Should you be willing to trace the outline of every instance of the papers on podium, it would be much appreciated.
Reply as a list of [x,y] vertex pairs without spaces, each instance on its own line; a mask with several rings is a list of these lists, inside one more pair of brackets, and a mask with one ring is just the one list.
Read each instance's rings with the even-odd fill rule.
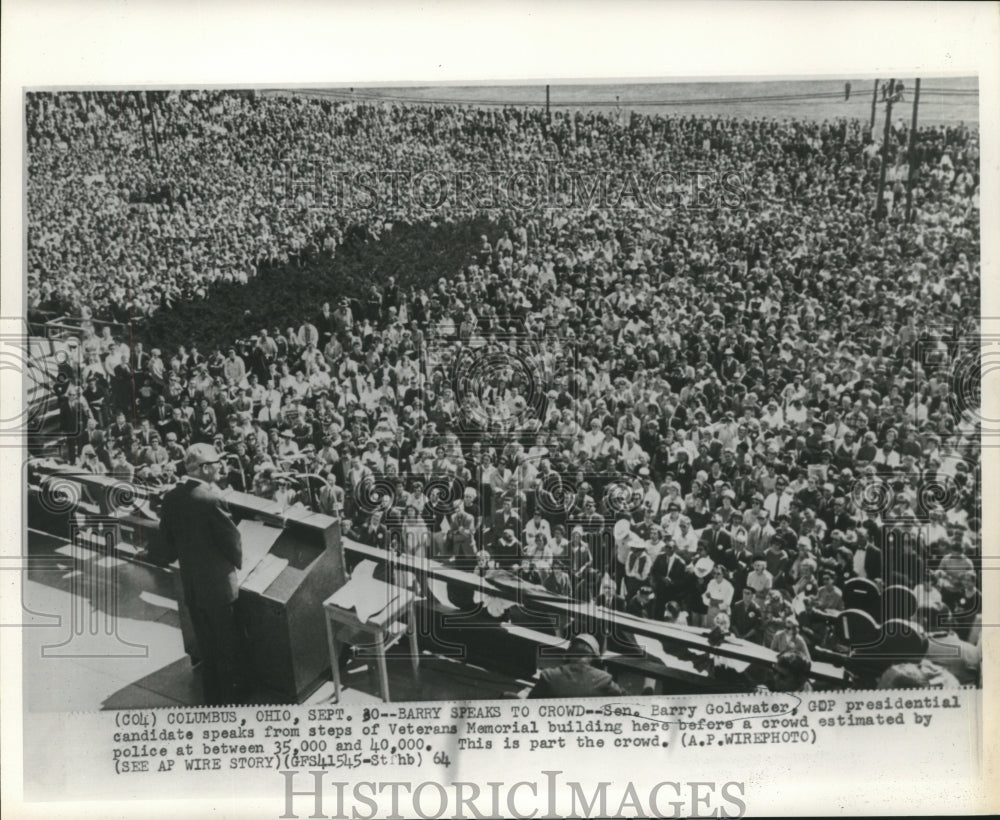
[[264,595],[267,589],[278,577],[288,565],[288,561],[271,554],[266,554],[252,571],[242,585],[243,588]]
[[282,532],[282,530],[252,519],[244,519],[238,526],[241,538],[243,557],[242,568],[236,572],[240,586],[256,568],[261,561],[268,553]]

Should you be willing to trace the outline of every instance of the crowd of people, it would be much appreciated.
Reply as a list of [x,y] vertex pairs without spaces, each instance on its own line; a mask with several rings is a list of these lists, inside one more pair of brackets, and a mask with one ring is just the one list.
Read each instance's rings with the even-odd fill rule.
[[[338,516],[355,540],[484,572],[506,571],[551,592],[658,620],[716,628],[798,658],[841,647],[831,616],[844,607],[843,588],[854,577],[912,590],[924,623],[964,649],[947,668],[962,683],[977,680],[980,531],[979,398],[963,375],[977,370],[979,297],[978,133],[961,126],[922,129],[913,221],[904,218],[902,183],[890,184],[886,219],[872,220],[882,151],[861,123],[706,117],[619,117],[590,113],[548,119],[543,111],[350,103],[238,93],[175,92],[154,101],[161,163],[153,175],[139,136],[143,108],[89,95],[29,97],[29,285],[36,306],[60,298],[99,317],[122,307],[147,311],[196,294],[216,278],[252,276],[255,263],[314,246],[334,253],[339,236],[355,222],[376,236],[418,206],[386,198],[375,208],[337,212],[275,197],[274,174],[307,159],[451,169],[483,161],[510,171],[533,159],[554,156],[571,171],[613,170],[641,176],[660,168],[705,166],[738,180],[739,205],[653,207],[522,207],[503,210],[466,265],[422,289],[376,275],[368,293],[337,294],[294,327],[265,327],[221,350],[143,348],[89,317],[82,325],[82,367],[63,381],[64,457],[84,469],[154,486],[174,483],[187,445],[208,442],[227,455],[229,487]],[[130,193],[160,177],[170,189],[137,205]],[[889,163],[902,157],[907,135],[898,131]],[[434,218],[461,219],[445,203]]]

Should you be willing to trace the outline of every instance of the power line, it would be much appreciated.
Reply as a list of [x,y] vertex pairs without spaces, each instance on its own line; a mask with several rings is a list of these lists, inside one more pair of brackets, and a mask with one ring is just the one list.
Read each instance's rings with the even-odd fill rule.
[[[843,92],[796,95],[762,95],[743,97],[725,97],[686,99],[621,101],[593,100],[551,101],[550,107],[572,108],[577,107],[583,108],[616,107],[626,108],[641,107],[672,107],[727,104],[735,105],[768,102],[779,102],[802,103],[830,99],[843,99]],[[520,107],[542,107],[546,104],[542,101],[502,99],[450,99],[425,97],[405,97],[390,95],[369,95],[321,90],[308,90],[294,92],[314,95],[331,96],[344,101],[386,102],[421,105],[462,105]]]
[[963,89],[927,88],[922,90],[922,93],[933,93],[950,95],[953,94],[960,95],[979,96],[979,89]]
[[[688,106],[753,104],[774,102],[785,103],[805,103],[824,100],[843,99],[843,91],[790,94],[760,94],[748,96],[738,96],[641,100],[585,100],[549,101],[550,108],[602,108],[683,107]],[[290,89],[295,93],[333,97],[346,101],[350,100],[422,105],[468,105],[537,108],[547,105],[544,101],[518,100],[506,98],[490,99],[423,97],[389,94],[369,93],[336,89]],[[948,89],[923,89],[921,93],[947,97],[978,98],[978,92],[974,90]]]

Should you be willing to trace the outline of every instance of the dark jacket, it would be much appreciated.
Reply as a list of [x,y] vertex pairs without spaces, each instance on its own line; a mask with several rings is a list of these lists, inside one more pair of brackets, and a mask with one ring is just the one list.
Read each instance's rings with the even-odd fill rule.
[[205,483],[190,479],[180,483],[164,496],[160,518],[160,529],[166,550],[165,561],[178,560],[185,598],[189,606],[234,602],[238,595],[237,571],[242,565],[241,535],[225,509],[224,501],[211,486]]
[[710,526],[703,531],[699,541],[707,547],[709,556],[717,563],[720,563],[720,557],[728,553],[732,553],[732,537],[728,531],[724,528],[720,528],[716,533]]
[[541,671],[539,680],[528,697],[533,698],[576,697],[622,695],[623,691],[615,682],[610,674],[587,663],[574,662]]
[[733,604],[731,612],[731,630],[734,636],[751,641],[760,642],[762,637],[762,619],[759,607],[753,602],[748,608],[742,600]]
[[678,600],[686,591],[689,585],[686,570],[687,563],[679,556],[673,555],[674,561],[670,566],[670,556],[664,551],[659,554],[654,561],[651,571],[650,578],[657,596],[664,602],[671,600]]

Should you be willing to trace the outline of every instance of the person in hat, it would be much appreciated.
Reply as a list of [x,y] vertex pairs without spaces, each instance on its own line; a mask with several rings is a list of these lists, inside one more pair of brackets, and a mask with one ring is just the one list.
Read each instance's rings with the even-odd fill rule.
[[529,694],[529,698],[566,698],[608,696],[617,696],[625,694],[608,672],[596,667],[601,655],[599,643],[593,635],[582,633],[571,639],[568,646],[566,663],[539,672],[539,679]]
[[206,703],[216,705],[241,703],[244,696],[244,637],[236,613],[238,590],[237,571],[242,567],[243,555],[240,533],[227,512],[217,486],[224,470],[221,456],[211,444],[197,443],[189,447],[184,455],[185,479],[164,495],[160,517],[160,531],[165,552],[155,559],[165,564],[178,560],[185,602],[191,617],[202,663],[202,681]]
[[368,438],[365,443],[365,448],[360,455],[361,461],[375,473],[380,473],[384,471],[384,460],[379,449],[379,444],[377,440],[373,438]]
[[624,570],[623,574],[626,594],[629,598],[635,596],[640,588],[647,585],[653,562],[653,557],[650,553],[648,543],[637,535],[632,535],[625,540],[626,549],[623,564]]
[[784,627],[775,634],[769,647],[780,655],[790,649],[810,661],[811,657],[808,644],[800,632],[799,623],[794,615],[787,615],[784,620]]
[[637,617],[652,619],[655,615],[655,602],[653,586],[647,583],[643,583],[638,587],[634,593],[629,599],[626,605],[626,612]]
[[298,502],[298,492],[292,484],[292,478],[290,474],[286,473],[277,473],[274,477],[277,486],[273,494],[272,499],[280,505],[283,510],[294,505]]

